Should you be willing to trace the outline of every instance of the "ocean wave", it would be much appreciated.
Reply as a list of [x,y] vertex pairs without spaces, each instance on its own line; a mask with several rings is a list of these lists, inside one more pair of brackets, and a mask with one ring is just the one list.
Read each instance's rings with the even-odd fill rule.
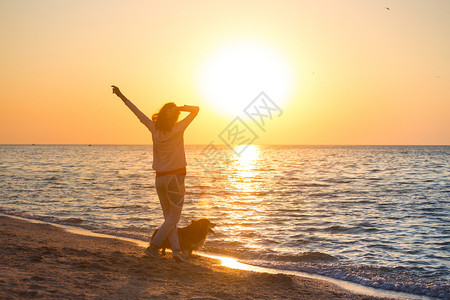
[[83,221],[84,223],[84,220],[79,218],[68,218],[68,219],[61,221],[68,224],[80,225],[78,224],[81,224]]
[[130,225],[130,226],[124,227],[120,227],[116,229],[116,234],[115,234],[116,236],[118,231],[120,233],[125,232],[128,236],[129,234],[130,233],[143,233],[148,235],[154,232],[147,227],[145,227]]
[[336,261],[339,259],[336,257],[325,253],[314,251],[307,251],[309,252],[304,252],[299,254],[291,255],[284,255],[270,254],[266,256],[270,260],[275,260],[285,262],[314,262],[318,263],[323,262],[329,262]]
[[377,231],[378,229],[371,226],[357,225],[359,226],[347,226],[337,225],[333,225],[322,229],[321,231],[333,233],[342,233],[357,234],[363,232],[370,232]]
[[309,196],[314,197],[320,197],[320,198],[324,197],[328,197],[335,198],[339,196],[337,193],[332,192],[326,193],[327,192],[323,192],[321,193],[313,193],[309,194]]
[[296,187],[327,187],[331,186],[330,184],[322,183],[298,183],[300,184],[295,184]]
[[312,274],[316,274],[341,280],[348,281],[363,285],[369,287],[387,290],[443,299],[450,299],[450,282],[432,275],[426,276],[410,268],[402,267],[395,267],[395,268],[348,264],[334,261],[330,263],[325,261],[320,263],[316,261],[285,262],[280,260],[273,260],[271,261],[258,261],[257,265],[272,268],[304,272]]
[[353,229],[353,228],[336,225],[334,225],[329,227],[325,229],[324,230],[324,231],[335,232],[345,232]]
[[132,210],[141,209],[145,207],[141,205],[115,205],[111,206],[101,206],[98,208],[106,210],[113,209],[122,209],[126,210],[128,209]]

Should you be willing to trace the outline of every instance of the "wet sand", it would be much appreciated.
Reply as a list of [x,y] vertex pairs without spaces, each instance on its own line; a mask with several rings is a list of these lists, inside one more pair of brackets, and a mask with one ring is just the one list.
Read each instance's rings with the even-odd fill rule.
[[71,233],[49,224],[34,223],[14,218],[0,216],[0,299],[17,299],[32,298],[55,299],[222,299],[381,299],[368,296],[353,294],[330,283],[318,280],[280,274],[268,274],[237,270],[220,266],[220,261],[202,256],[194,256],[189,263],[177,263],[169,255],[159,261],[143,256],[143,248],[133,243],[118,239],[87,236]]

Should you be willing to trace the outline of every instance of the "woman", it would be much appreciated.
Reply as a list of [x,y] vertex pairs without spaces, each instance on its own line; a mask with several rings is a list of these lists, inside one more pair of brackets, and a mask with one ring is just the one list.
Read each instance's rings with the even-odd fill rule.
[[[153,163],[152,167],[156,172],[155,184],[165,220],[150,245],[145,251],[146,254],[154,258],[160,258],[159,250],[163,241],[168,238],[170,242],[174,259],[178,261],[186,261],[181,252],[178,239],[177,224],[180,219],[184,201],[185,187],[184,183],[186,172],[186,164],[183,135],[184,131],[197,115],[199,111],[199,107],[186,105],[178,107],[172,102],[166,104],[161,108],[159,112],[153,115],[151,120],[136,107],[131,101],[126,98],[116,86],[112,86],[113,91],[150,131],[152,133],[153,147]],[[178,123],[177,121],[181,111],[191,113]]]

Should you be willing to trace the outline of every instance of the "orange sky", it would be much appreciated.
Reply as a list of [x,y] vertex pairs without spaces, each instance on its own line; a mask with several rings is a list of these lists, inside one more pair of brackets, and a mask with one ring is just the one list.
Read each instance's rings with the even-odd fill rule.
[[[143,111],[150,115],[168,101],[201,106],[200,114],[186,133],[186,144],[220,143],[219,135],[237,115],[250,126],[254,126],[242,111],[263,90],[283,111],[282,115],[267,122],[265,131],[257,130],[258,144],[450,144],[450,2],[446,0],[363,1],[359,0],[333,1],[132,1],[32,1],[0,0],[0,31],[2,43],[0,50],[0,80],[2,91],[0,102],[0,143],[93,144],[146,144],[152,141],[146,129],[111,92],[110,85],[115,84]],[[246,43],[250,44],[250,58],[243,56],[228,76],[218,77],[219,84],[214,86],[215,96],[205,94],[206,81],[200,77],[202,69],[221,59],[217,54]],[[234,114],[221,112],[220,95],[230,100],[229,104],[238,107]],[[291,84],[280,94],[276,94],[275,80],[281,77]],[[234,76],[243,86],[242,91],[232,84]],[[265,73],[269,81],[258,82],[260,73]],[[253,57],[261,57],[264,62],[256,59],[253,65],[245,65]],[[274,54],[274,61],[260,53],[268,52]],[[280,71],[275,66],[284,62],[287,67]],[[223,65],[230,65],[225,58]]]

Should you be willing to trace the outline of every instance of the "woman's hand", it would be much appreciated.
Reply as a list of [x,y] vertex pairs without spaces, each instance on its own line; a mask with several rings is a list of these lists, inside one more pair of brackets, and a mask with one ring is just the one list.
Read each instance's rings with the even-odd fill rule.
[[123,95],[119,89],[119,88],[113,85],[112,86],[111,85],[113,94],[115,94],[120,97],[123,96]]
[[183,112],[198,113],[199,111],[199,107],[197,106],[183,105],[185,106],[180,106],[179,105],[178,110]]

